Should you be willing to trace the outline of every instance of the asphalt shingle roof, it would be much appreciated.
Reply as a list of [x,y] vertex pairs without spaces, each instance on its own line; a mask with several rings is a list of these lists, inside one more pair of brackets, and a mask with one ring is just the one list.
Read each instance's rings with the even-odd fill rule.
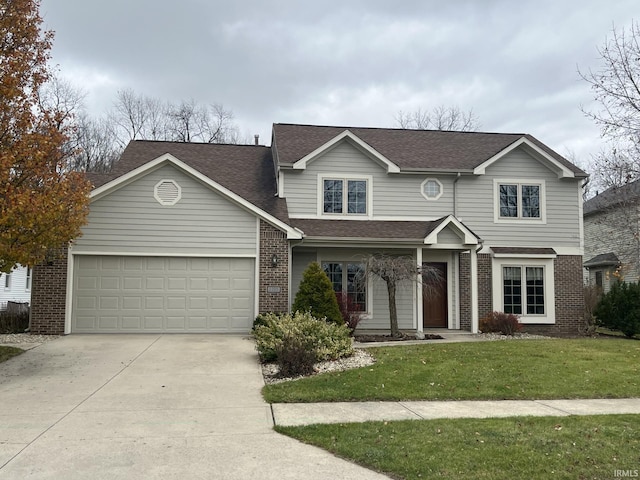
[[586,201],[583,206],[583,214],[586,216],[625,202],[636,201],[640,196],[640,181],[636,181],[617,187],[612,187]]
[[529,134],[515,134],[422,130],[321,126],[290,124],[273,124],[273,144],[277,149],[278,163],[291,165],[343,132],[348,130],[402,169],[465,170],[471,170],[523,137],[527,139],[579,176],[587,174]]
[[271,148],[262,146],[169,142],[136,140],[131,141],[109,175],[92,175],[89,179],[98,187],[147,163],[165,154],[170,154],[209,178],[284,222],[288,222],[286,201],[276,197],[276,183]]

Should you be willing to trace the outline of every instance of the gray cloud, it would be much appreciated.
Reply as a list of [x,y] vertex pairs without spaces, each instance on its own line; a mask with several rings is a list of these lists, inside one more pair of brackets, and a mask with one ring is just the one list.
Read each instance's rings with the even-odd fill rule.
[[468,1],[454,2],[418,1],[350,1],[299,2],[294,0],[229,2],[198,0],[169,1],[163,0],[118,0],[87,2],[72,0],[43,0],[41,10],[47,27],[56,31],[53,53],[62,73],[89,91],[88,106],[97,114],[109,107],[118,89],[128,88],[168,100],[193,98],[202,103],[220,102],[235,112],[239,125],[248,136],[257,133],[268,143],[271,122],[289,122],[371,126],[394,126],[396,112],[447,104],[475,110],[484,130],[530,132],[563,154],[572,151],[583,161],[601,145],[597,130],[578,109],[591,101],[590,91],[577,75],[577,65],[584,69],[597,67],[596,49],[615,25],[626,27],[639,9],[634,0],[605,3],[596,0],[576,1]]

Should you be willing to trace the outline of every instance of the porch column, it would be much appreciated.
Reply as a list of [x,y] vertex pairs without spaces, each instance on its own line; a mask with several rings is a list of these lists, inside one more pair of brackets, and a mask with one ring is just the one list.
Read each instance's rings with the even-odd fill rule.
[[420,339],[424,339],[423,324],[423,289],[421,269],[422,269],[423,255],[422,248],[417,248],[416,255],[416,260],[419,270],[417,277],[416,290],[416,308],[414,308],[414,314],[416,315],[415,322],[417,330],[416,331],[416,337]]
[[471,312],[471,333],[478,333],[478,265],[477,252],[473,247],[470,251],[470,274],[471,306],[470,304]]

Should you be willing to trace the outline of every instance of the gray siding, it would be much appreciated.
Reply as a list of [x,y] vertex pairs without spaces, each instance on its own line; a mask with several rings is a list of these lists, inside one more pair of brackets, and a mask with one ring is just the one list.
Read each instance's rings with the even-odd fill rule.
[[[88,222],[82,230],[84,235],[75,242],[74,252],[136,252],[148,254],[256,255],[256,221],[255,216],[176,168],[166,165],[109,194],[92,202]],[[182,187],[182,199],[174,206],[162,206],[154,197],[154,186],[163,179],[173,179]]]
[[[371,250],[332,249],[302,250],[294,249],[292,264],[292,302],[297,292],[302,274],[309,263],[318,259],[322,261],[330,260],[341,261],[355,261],[363,255],[375,252]],[[364,329],[389,329],[389,318],[388,297],[386,285],[383,281],[374,279],[368,293],[372,301],[372,309],[370,317],[362,321],[359,328]],[[397,299],[398,318],[400,329],[413,329],[413,284],[408,282],[398,288]]]
[[[484,240],[487,245],[502,246],[561,247],[580,247],[580,181],[575,179],[558,179],[556,174],[521,150],[510,153],[487,169],[486,175],[473,177],[462,177],[458,184],[458,217],[472,230]],[[544,180],[546,197],[546,224],[532,222],[528,224],[513,222],[494,222],[494,178],[500,179],[535,180]]]
[[[637,205],[623,205],[618,208],[587,216],[584,220],[585,250],[583,259],[587,261],[597,255],[612,252],[617,255],[622,264],[622,274],[625,281],[634,282],[640,280],[640,240],[638,236],[640,229],[640,219]],[[595,275],[591,274],[592,283],[595,283]]]
[[392,217],[400,215],[438,218],[450,214],[453,209],[453,177],[437,177],[443,185],[443,195],[437,200],[427,200],[421,193],[421,184],[427,178],[436,178],[432,176],[387,174],[385,169],[348,143],[341,143],[321,157],[308,164],[305,171],[284,171],[284,194],[287,199],[289,214],[294,217],[316,217],[318,209],[318,174],[341,175],[372,175],[373,217]]

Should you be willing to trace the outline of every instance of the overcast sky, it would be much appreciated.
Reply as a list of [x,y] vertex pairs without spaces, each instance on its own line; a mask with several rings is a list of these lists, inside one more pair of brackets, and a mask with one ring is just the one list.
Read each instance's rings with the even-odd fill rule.
[[530,133],[565,156],[573,153],[584,169],[590,155],[604,146],[597,127],[581,113],[580,105],[590,105],[592,94],[576,70],[599,69],[597,50],[613,28],[629,28],[632,19],[640,20],[640,4],[637,0],[469,1],[394,0],[317,1],[118,0],[42,0],[41,11],[46,28],[56,31],[52,58],[64,77],[86,90],[89,113],[98,116],[112,106],[117,90],[129,88],[165,100],[193,99],[203,104],[218,102],[233,111],[241,132],[248,139],[259,133],[261,142],[269,145],[272,122],[354,126],[395,127],[398,110],[430,109],[442,105],[474,110],[483,131]]

